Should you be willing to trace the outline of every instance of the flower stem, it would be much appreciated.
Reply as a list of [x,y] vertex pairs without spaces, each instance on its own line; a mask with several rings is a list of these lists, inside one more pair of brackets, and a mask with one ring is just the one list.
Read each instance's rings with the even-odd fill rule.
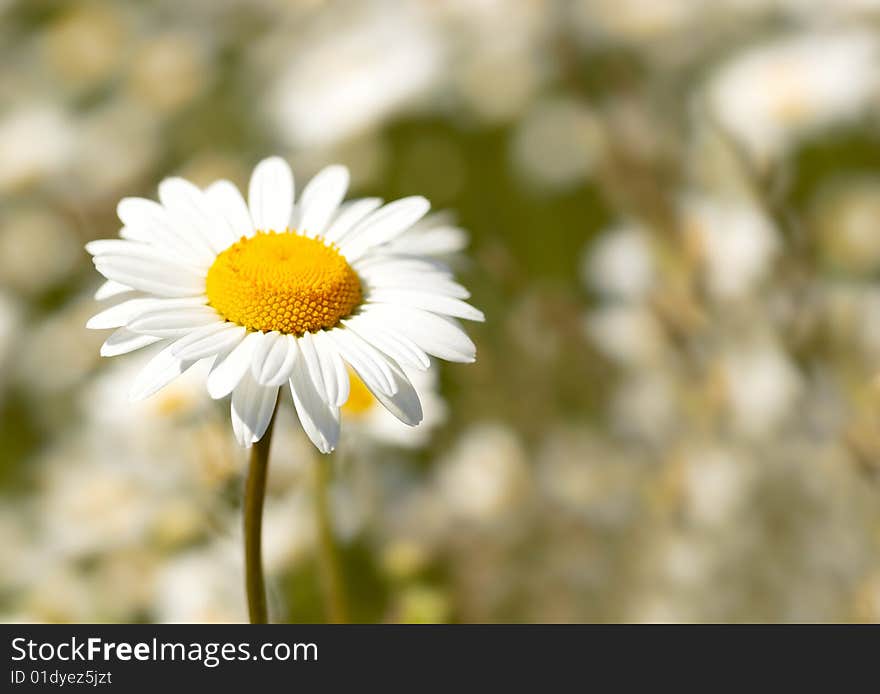
[[328,495],[328,469],[330,461],[326,459],[319,459],[316,464],[314,479],[314,505],[318,538],[318,567],[323,591],[328,622],[338,624],[348,623],[348,616],[344,584],[332,527]]
[[245,488],[244,509],[245,577],[250,622],[255,625],[268,623],[267,603],[262,563],[262,548],[261,543],[263,510],[270,445],[274,420],[274,415],[262,439],[254,444],[251,449],[248,474]]

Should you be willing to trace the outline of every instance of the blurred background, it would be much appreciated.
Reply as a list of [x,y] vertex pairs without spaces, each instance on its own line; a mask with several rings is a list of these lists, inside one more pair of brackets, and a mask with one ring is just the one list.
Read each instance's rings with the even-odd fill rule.
[[[117,235],[116,202],[125,195],[155,196],[161,178],[180,174],[202,185],[224,176],[243,186],[258,159],[275,152],[290,160],[300,183],[330,161],[351,167],[354,195],[425,195],[470,234],[470,248],[452,261],[488,322],[469,328],[479,348],[476,365],[442,365],[439,380],[422,382],[427,422],[414,432],[387,420],[367,396],[352,400],[332,470],[331,505],[353,620],[420,622],[880,621],[880,0],[458,0],[61,2],[0,0],[0,618],[6,621],[244,621],[239,505],[247,454],[234,445],[227,405],[207,398],[201,373],[190,373],[144,403],[127,403],[129,381],[147,356],[98,357],[104,333],[84,329],[100,279],[82,248],[86,240]],[[273,442],[264,545],[275,621],[324,621],[311,481],[317,456],[285,406]]]

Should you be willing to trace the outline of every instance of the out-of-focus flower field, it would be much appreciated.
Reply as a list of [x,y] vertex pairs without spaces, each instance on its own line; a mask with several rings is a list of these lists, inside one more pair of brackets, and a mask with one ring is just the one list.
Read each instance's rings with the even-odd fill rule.
[[[300,182],[333,161],[351,167],[353,193],[390,199],[420,193],[471,235],[468,249],[451,260],[488,320],[469,329],[479,349],[475,365],[442,364],[439,380],[416,384],[425,397],[426,423],[413,433],[382,415],[364,392],[350,402],[333,468],[331,504],[353,620],[411,622],[880,621],[880,21],[879,0],[461,0],[60,2],[0,0],[0,617],[6,621],[239,621],[247,618],[242,582],[240,503],[247,454],[234,444],[227,404],[206,397],[203,372],[191,373],[142,403],[128,403],[127,388],[146,356],[99,358],[104,332],[85,330],[100,280],[82,247],[86,240],[117,235],[116,203],[123,196],[154,197],[161,178],[180,174],[203,186],[220,177],[244,187],[253,164],[270,153],[286,157]],[[264,539],[271,609],[275,621],[324,621],[311,494],[316,454],[284,401],[274,432]]]

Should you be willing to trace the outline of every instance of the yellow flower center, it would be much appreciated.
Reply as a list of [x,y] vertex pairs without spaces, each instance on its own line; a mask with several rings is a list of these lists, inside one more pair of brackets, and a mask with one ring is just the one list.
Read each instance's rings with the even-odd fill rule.
[[218,255],[207,274],[206,291],[210,304],[227,320],[244,326],[251,330],[276,331],[298,335],[333,327],[361,303],[362,293],[359,278],[337,250],[321,241],[292,233],[258,232],[254,237],[242,239]]
[[365,415],[368,412],[376,405],[377,401],[354,371],[349,368],[350,386],[350,392],[348,400],[342,407],[342,411],[347,415],[357,417]]

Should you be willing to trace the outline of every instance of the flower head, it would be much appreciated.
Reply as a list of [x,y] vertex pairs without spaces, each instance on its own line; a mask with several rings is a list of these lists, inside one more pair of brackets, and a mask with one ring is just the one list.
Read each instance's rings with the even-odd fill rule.
[[878,88],[877,67],[880,50],[876,37],[866,32],[849,31],[795,35],[749,49],[722,66],[709,84],[709,101],[720,123],[762,164],[782,153],[799,138],[852,118],[869,105]]
[[264,435],[274,412],[280,387],[289,384],[297,414],[306,433],[322,453],[332,451],[340,436],[340,410],[351,393],[349,367],[380,403],[405,424],[416,426],[423,418],[419,398],[403,369],[427,370],[432,356],[451,361],[473,362],[476,348],[455,319],[483,320],[483,314],[463,301],[470,295],[434,257],[437,235],[416,234],[411,243],[400,245],[404,235],[426,215],[430,203],[417,195],[384,205],[376,197],[342,203],[350,179],[344,166],[330,166],[312,178],[295,205],[293,176],[286,162],[273,156],[257,165],[249,184],[248,205],[232,182],[218,181],[203,191],[181,178],[166,179],[159,186],[159,203],[138,198],[123,198],[118,207],[121,239],[92,241],[87,247],[106,282],[95,296],[118,302],[89,320],[88,328],[116,328],[101,348],[102,356],[120,355],[159,342],[162,348],[133,380],[132,399],[147,398],[198,362],[210,361],[207,390],[214,399],[231,395],[232,429],[241,445],[250,446]]

